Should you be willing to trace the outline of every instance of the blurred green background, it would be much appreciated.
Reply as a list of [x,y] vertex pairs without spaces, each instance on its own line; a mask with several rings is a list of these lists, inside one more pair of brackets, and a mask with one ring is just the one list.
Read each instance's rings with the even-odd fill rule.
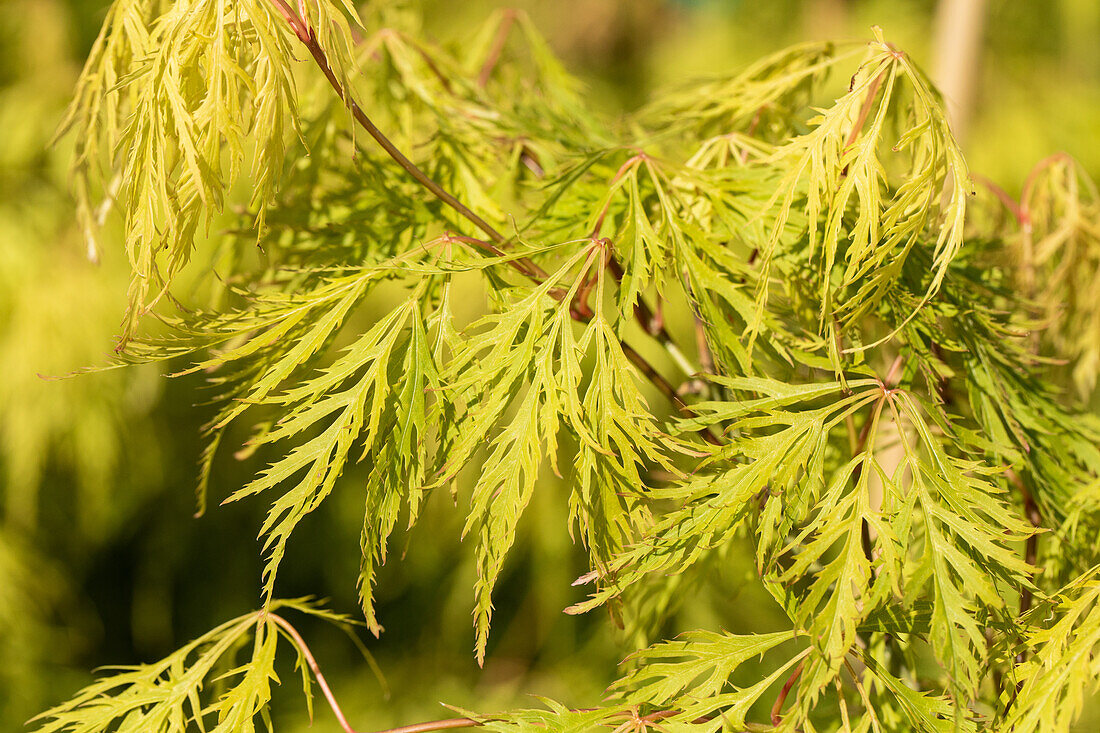
[[[67,190],[68,145],[50,143],[107,4],[104,0],[2,0],[0,12],[0,730],[18,730],[28,717],[76,692],[99,666],[156,660],[205,630],[258,604],[260,560],[255,536],[267,504],[262,500],[230,505],[192,519],[200,424],[210,416],[200,375],[165,380],[154,366],[53,380],[81,367],[105,363],[123,310],[127,268],[109,225],[102,235],[103,261],[89,263]],[[482,711],[533,704],[532,693],[580,706],[597,703],[620,658],[638,641],[617,631],[604,613],[575,619],[560,612],[582,594],[568,584],[588,567],[568,536],[561,492],[547,484],[529,511],[497,597],[496,623],[485,669],[473,663],[470,624],[471,553],[458,542],[462,516],[445,501],[434,502],[412,539],[397,537],[393,559],[379,581],[381,640],[364,639],[377,667],[373,669],[339,630],[303,620],[301,626],[356,728],[364,731],[449,715],[440,701]],[[929,69],[940,63],[936,17],[947,0],[834,0],[751,2],[732,0],[566,0],[510,4],[528,9],[568,66],[587,82],[592,105],[613,116],[640,105],[664,84],[734,69],[790,43],[815,38],[863,38],[874,24]],[[1095,178],[1100,172],[1100,5],[1095,0],[988,1],[982,9],[976,57],[952,73],[975,75],[960,118],[972,168],[1016,193],[1034,162],[1060,149],[1077,157]],[[280,575],[280,596],[323,595],[334,609],[355,615],[361,477],[352,470],[329,501],[296,532]],[[738,631],[780,628],[780,613],[748,579],[743,548],[736,548],[711,570],[707,591],[684,593],[680,610],[663,632],[705,625]],[[425,10],[425,31],[443,41],[461,41],[501,2],[431,0],[410,5]],[[242,484],[257,466],[227,457],[216,463],[215,498]],[[304,729],[308,722],[299,695],[290,688],[276,699],[280,730]],[[319,707],[313,731],[337,731],[329,711]],[[1096,730],[1096,713],[1080,730]]]

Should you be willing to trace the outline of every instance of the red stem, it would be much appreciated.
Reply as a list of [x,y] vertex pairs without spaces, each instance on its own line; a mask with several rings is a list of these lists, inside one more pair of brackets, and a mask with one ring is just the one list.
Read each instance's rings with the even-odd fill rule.
[[782,721],[782,716],[781,712],[789,693],[803,670],[804,662],[800,662],[789,677],[783,686],[771,710],[771,719],[773,726],[779,726]]
[[456,729],[476,727],[480,727],[484,723],[468,718],[452,718],[415,724],[379,731],[376,733],[426,733],[432,731],[451,729]]
[[904,364],[904,357],[899,353],[895,358],[888,370],[887,374],[882,381],[886,388],[892,388],[896,386],[900,377],[900,373],[901,369]]
[[[1042,519],[1041,514],[1032,494],[1020,475],[1015,470],[1007,469],[1006,476],[1020,493],[1023,499],[1025,513],[1030,523],[1037,529],[1042,526]],[[1025,561],[1030,565],[1034,566],[1037,561],[1037,550],[1038,534],[1032,533],[1025,542]],[[1020,614],[1022,615],[1030,609],[1033,599],[1032,591],[1026,587],[1021,590],[1020,601]],[[1023,661],[1023,652],[1019,661]]]
[[477,83],[479,88],[485,88],[499,60],[504,48],[512,26],[516,19],[516,10],[506,9],[503,13],[501,24],[498,28],[493,44],[479,73]]
[[856,141],[870,112],[877,94],[878,90],[887,71],[885,70],[877,75],[870,85],[865,99],[858,116],[851,130],[845,143],[846,149],[852,146]]
[[[511,265],[522,274],[538,282],[544,281],[548,276],[544,270],[526,257],[509,261]],[[461,242],[476,247],[499,257],[507,257],[507,253],[496,245],[476,238],[449,233],[445,236],[452,241]]]
[[1033,167],[1024,183],[1021,195],[1021,202],[1025,202],[1030,198],[1031,192],[1040,173],[1046,168],[1059,161],[1066,160],[1071,160],[1070,156],[1064,152],[1057,152],[1041,160]]
[[1028,216],[1021,204],[1014,199],[1001,187],[990,179],[983,175],[976,173],[971,173],[972,180],[985,188],[995,195],[1014,217],[1019,225],[1023,226],[1028,221]]
[[346,733],[356,733],[348,722],[308,646],[297,630],[282,617],[274,613],[270,613],[266,616],[287,633],[306,661],[312,672],[317,683],[334,714],[342,730]]
[[[485,233],[495,245],[504,245],[509,241],[506,237],[430,178],[401,152],[374,124],[338,80],[312,29],[282,0],[270,0],[295,31],[338,96],[347,106],[356,121],[400,167],[431,193]],[[631,347],[623,343],[624,352],[633,363],[683,412],[691,414],[690,410],[667,381]],[[662,326],[655,334],[652,326],[653,316],[643,302],[635,312],[648,332],[671,343],[671,339]],[[527,258],[517,258],[512,266],[535,281],[545,277],[545,273],[534,263]],[[475,246],[488,245],[480,240],[454,237],[458,241],[464,241]],[[708,441],[713,443],[717,440],[704,430]],[[499,246],[492,251],[500,254]],[[627,164],[620,171],[625,172]]]
[[[375,140],[378,145],[414,179],[441,201],[447,205],[482,231],[496,244],[502,244],[508,241],[506,237],[429,177],[400,151],[374,124],[358,104],[344,88],[333,71],[325,53],[318,42],[312,28],[307,28],[305,39],[299,31],[299,37],[338,96],[347,106],[356,122]],[[287,18],[297,33],[304,22],[299,17],[297,21]],[[270,0],[285,13],[287,6],[283,0]]]

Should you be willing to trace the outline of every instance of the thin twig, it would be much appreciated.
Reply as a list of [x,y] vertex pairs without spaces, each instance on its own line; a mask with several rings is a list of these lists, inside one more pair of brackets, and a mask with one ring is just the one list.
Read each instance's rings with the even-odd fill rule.
[[[883,391],[882,397],[876,402],[873,411],[867,418],[859,433],[852,456],[854,458],[868,451],[868,444],[872,437],[872,430],[877,424],[884,404],[890,397],[890,390],[895,386],[904,358],[899,354],[895,359],[883,380],[881,380]],[[861,521],[861,543],[864,555],[876,578],[878,577],[878,571],[875,565],[874,545],[878,535],[873,532],[868,520],[865,516]],[[852,470],[851,479],[854,485],[858,487],[866,461],[859,461]]]
[[484,723],[468,718],[451,718],[434,721],[431,721],[378,731],[376,733],[427,733],[431,731],[480,727]]
[[904,364],[905,360],[903,355],[899,354],[895,358],[882,381],[886,388],[892,388],[896,387],[901,375],[901,369]]
[[1009,211],[1016,220],[1018,224],[1023,225],[1027,219],[1027,215],[1019,203],[1000,186],[990,179],[982,174],[971,172],[971,179],[976,183],[982,186],[992,193]]
[[[349,110],[356,121],[400,167],[431,193],[485,233],[498,248],[508,242],[507,238],[428,176],[399,150],[374,124],[337,78],[312,29],[282,0],[270,0],[287,21],[310,53],[333,89]],[[622,347],[628,357],[662,393],[666,394],[682,413],[693,414],[676,393],[675,389],[639,354],[625,342]],[[669,345],[673,344],[671,338],[662,326],[654,333],[652,313],[644,303],[634,310],[646,331]],[[543,279],[546,275],[535,263],[522,257],[512,261],[514,267],[533,279]],[[717,439],[707,431],[703,431],[707,441],[717,444]],[[468,243],[478,247],[483,241],[471,239]]]
[[308,646],[295,627],[278,614],[268,612],[267,617],[287,633],[306,661],[317,683],[334,714],[342,730],[346,733],[356,733],[347,720]]
[[1025,201],[1029,199],[1039,175],[1042,171],[1057,162],[1068,161],[1072,161],[1072,159],[1066,152],[1057,152],[1043,159],[1036,164],[1029,173],[1022,188],[1021,201]]
[[[449,93],[453,94],[454,90],[450,79],[444,74],[435,60],[425,47],[418,40],[401,38],[417,51],[420,56],[429,70],[445,90]],[[398,38],[399,36],[396,32],[393,37]]]
[[[1021,494],[1023,500],[1025,513],[1030,523],[1038,530],[1042,525],[1042,518],[1037,504],[1022,477],[1014,469],[1006,469],[1005,475]],[[1025,542],[1025,560],[1030,566],[1035,566],[1037,561],[1037,551],[1038,533],[1032,533]],[[1021,590],[1020,601],[1020,614],[1022,615],[1030,609],[1033,599],[1032,591],[1026,587]]]
[[[624,342],[622,346],[624,354],[643,374],[650,381],[666,396],[680,412],[687,416],[691,416],[695,414],[690,407],[683,400],[672,385],[660,374],[632,347]],[[698,432],[703,439],[712,445],[719,446],[723,445],[722,441],[706,428],[702,428]]]
[[[432,179],[402,153],[374,124],[338,79],[330,64],[326,54],[320,45],[312,28],[307,28],[307,37],[301,40],[313,57],[316,63],[338,96],[345,104],[358,124],[368,133],[389,156],[414,179],[441,201],[446,204],[486,234],[495,244],[502,244],[508,241],[506,237]],[[270,0],[278,7],[286,8],[282,0]],[[294,20],[289,22],[297,30]]]
[[477,84],[479,88],[485,88],[502,54],[512,26],[516,19],[517,14],[514,9],[504,9],[503,16],[492,45],[477,78]]
[[883,78],[888,71],[884,70],[877,75],[870,85],[866,96],[857,118],[845,142],[845,149],[850,148],[856,141],[868,117],[883,79]]
[[[522,274],[538,282],[543,281],[549,276],[542,268],[527,258],[510,259],[509,264]],[[476,238],[448,233],[447,238],[454,241],[465,243],[485,251],[495,256],[504,258],[509,256],[505,251],[493,244]]]
[[800,662],[795,668],[783,686],[772,707],[770,715],[773,726],[779,726],[782,721],[782,709],[791,690],[803,670],[805,662]]
[[296,36],[305,43],[310,35],[307,27],[303,19],[298,14],[285,0],[270,0],[279,13],[295,32]]

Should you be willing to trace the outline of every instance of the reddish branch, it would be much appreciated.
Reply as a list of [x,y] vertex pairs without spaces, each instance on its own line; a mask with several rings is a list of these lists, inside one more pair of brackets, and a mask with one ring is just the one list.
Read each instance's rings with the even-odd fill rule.
[[505,244],[507,238],[428,176],[410,160],[379,130],[345,89],[332,70],[326,55],[318,42],[312,28],[308,28],[306,37],[299,36],[336,93],[349,109],[357,123],[369,134],[388,155],[414,179],[441,201],[447,205],[482,231],[496,244]]
[[433,731],[452,729],[460,729],[480,726],[484,724],[471,718],[451,718],[409,725],[377,732],[380,733],[426,733]]
[[800,675],[804,666],[804,662],[800,662],[795,668],[784,684],[771,710],[770,716],[773,726],[779,726],[782,721],[782,710],[790,692]]
[[[1030,523],[1038,530],[1042,525],[1041,515],[1032,494],[1020,475],[1014,470],[1008,469],[1005,475],[1019,492],[1023,499],[1025,513]],[[1025,560],[1030,566],[1035,566],[1037,559],[1037,547],[1038,535],[1036,531],[1028,537],[1025,544]],[[1020,614],[1022,615],[1030,609],[1033,599],[1033,594],[1030,588],[1025,587],[1021,592],[1020,599]]]
[[346,733],[356,733],[348,722],[308,646],[295,627],[280,616],[274,613],[270,613],[266,615],[289,636],[296,647],[306,661],[316,681],[342,729]]
[[[537,282],[543,281],[549,276],[542,268],[527,258],[516,258],[508,262],[520,273]],[[485,251],[497,257],[507,257],[507,253],[499,247],[491,243],[475,238],[447,233],[447,238],[452,241],[464,243]],[[560,297],[556,298],[564,297],[564,293],[560,293]]]
[[[487,235],[492,244],[472,238],[452,236],[455,241],[461,241],[499,256],[504,254],[501,247],[510,241],[501,233],[427,175],[406,156],[377,128],[338,78],[305,15],[303,7],[298,14],[283,0],[270,0],[307,49],[335,92],[348,108],[355,120],[397,164],[429,192]],[[690,415],[691,411],[668,381],[632,347],[623,343],[623,351],[630,360],[681,412]],[[635,316],[647,332],[667,343],[672,343],[671,337],[645,304],[640,302],[635,309]],[[511,266],[527,277],[538,282],[545,280],[547,274],[527,257],[518,257],[510,262]],[[502,35],[506,34],[513,18],[507,15],[502,25]],[[712,434],[705,430],[701,432],[709,442],[718,443]],[[571,315],[584,321],[584,312],[573,309]],[[549,294],[560,299],[563,295],[559,288]],[[616,276],[621,282],[622,271],[619,267]],[[612,267],[612,272],[616,274],[617,262]]]
[[1028,220],[1028,215],[1019,202],[1018,202],[1000,186],[985,176],[977,173],[971,173],[971,179],[991,192],[1005,207],[1009,211],[1020,226],[1023,226]]
[[501,24],[498,29],[491,47],[478,76],[477,83],[480,88],[487,86],[489,80],[502,54],[512,26],[516,19],[516,11],[512,9],[505,9],[503,13]]
[[[383,730],[376,733],[428,733],[432,731],[478,727],[485,723],[468,718],[450,718]],[[629,730],[647,731],[649,725],[653,725],[655,729],[662,730],[659,721],[673,717],[679,713],[673,710],[663,710],[643,715],[639,715],[636,710],[631,710],[625,723],[615,730],[628,730],[625,726],[634,724]],[[772,727],[746,722],[740,730],[752,733],[761,733],[772,730]],[[711,721],[712,717],[694,719],[693,724],[701,724]],[[572,712],[584,712],[588,709],[581,709]]]
[[[1026,179],[1019,201],[1015,200],[1003,188],[984,176],[972,174],[973,179],[992,193],[1014,217],[1021,230],[1023,250],[1021,266],[1024,296],[1029,299],[1035,295],[1035,267],[1032,238],[1032,223],[1028,204],[1039,174],[1048,167],[1069,157],[1064,153],[1056,153],[1039,162],[1031,171]],[[1025,543],[1025,562],[1034,567],[1037,561],[1038,530],[1042,525],[1041,514],[1032,494],[1020,475],[1010,468],[1005,475],[1022,496],[1025,513],[1029,521],[1037,531],[1029,536]],[[1021,590],[1019,606],[1020,616],[1031,608],[1033,600],[1032,590],[1026,587]],[[1038,332],[1034,333],[1033,350],[1038,351]],[[1017,658],[1018,663],[1024,661],[1025,655],[1022,651]]]
[[1065,152],[1059,152],[1051,155],[1040,161],[1033,167],[1024,183],[1021,195],[1021,201],[1025,202],[1030,199],[1031,193],[1038,179],[1039,174],[1056,163],[1061,162],[1072,162],[1073,159]]
[[868,91],[857,118],[845,142],[845,149],[850,148],[856,141],[862,130],[872,108],[880,86],[887,71],[884,70],[875,77],[869,86]]

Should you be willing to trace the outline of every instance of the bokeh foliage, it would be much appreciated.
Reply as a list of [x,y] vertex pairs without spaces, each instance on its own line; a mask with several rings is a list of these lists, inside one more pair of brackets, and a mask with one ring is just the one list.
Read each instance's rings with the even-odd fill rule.
[[[68,695],[93,665],[158,659],[224,619],[255,605],[258,548],[250,538],[263,520],[256,500],[190,523],[190,490],[201,448],[197,438],[203,423],[218,419],[203,403],[213,396],[195,375],[164,384],[149,366],[58,381],[40,379],[103,361],[118,334],[128,267],[115,248],[92,267],[66,184],[70,142],[48,143],[101,18],[98,3],[10,3],[2,9],[4,85],[0,114],[11,132],[0,143],[0,248],[7,255],[0,304],[3,308],[4,516],[0,569],[5,575],[0,606],[4,668],[0,715],[17,722]],[[556,491],[535,492],[510,560],[498,572],[493,642],[484,673],[470,665],[467,590],[478,571],[474,556],[456,543],[462,520],[439,505],[429,509],[400,564],[382,571],[375,612],[387,631],[372,647],[394,697],[387,700],[370,668],[346,651],[345,638],[314,628],[331,677],[338,681],[357,720],[396,723],[437,716],[436,699],[480,710],[514,707],[532,690],[581,706],[598,698],[621,652],[645,643],[656,630],[641,623],[619,638],[604,617],[565,618],[559,611],[578,599],[567,584],[589,568],[563,531],[570,521]],[[967,159],[1011,191],[1018,192],[1031,165],[1056,146],[1069,148],[1095,176],[1098,154],[1087,127],[1097,98],[1095,61],[1087,44],[1073,41],[1091,21],[1083,4],[1068,2],[1029,23],[1010,24],[995,14],[986,73],[1017,105],[995,99],[982,106]],[[640,68],[654,70],[632,81],[641,87],[701,70],[695,57],[727,70],[781,46],[800,8],[777,7],[771,18],[758,8],[704,4],[693,12],[654,5],[655,18],[679,18],[653,47],[633,52]],[[362,507],[337,495],[290,542],[294,560],[280,572],[281,594],[324,593],[335,608],[355,609],[356,550]],[[661,636],[704,625],[744,633],[781,628],[782,610],[747,583],[753,564],[741,544],[692,570],[711,581],[706,592],[681,597],[676,587],[659,586],[681,606],[659,629]],[[341,207],[356,182],[350,176],[340,200],[295,202],[314,211],[316,219],[279,221],[277,209],[264,222],[283,246],[265,251],[271,262],[290,268],[322,258],[370,257],[369,243],[343,241],[332,225],[349,219],[368,227],[371,206],[402,205],[408,196]],[[918,57],[929,8],[855,2],[849,35],[863,37],[873,21]],[[477,179],[446,146],[478,135],[476,118],[455,123],[426,96],[390,83],[375,90],[438,115],[440,157],[454,167],[436,172],[457,181]],[[220,486],[243,485],[263,464],[253,456],[215,458],[209,469]],[[1042,50],[1040,71],[1030,64],[1034,39],[1016,37],[1015,27],[1059,26],[1069,42]],[[473,6],[460,10],[433,8],[427,24],[444,38],[469,38],[474,23],[448,28],[450,14],[485,17]],[[301,131],[319,152],[297,175],[321,176],[331,128]],[[193,256],[233,272],[235,253],[201,238]],[[594,76],[597,89],[613,90],[623,79],[602,77],[598,63],[585,66],[585,45],[578,41],[571,65]],[[423,144],[422,134],[406,118],[378,119],[402,144]],[[509,191],[500,186],[469,197],[479,211],[503,210]],[[407,52],[394,37],[380,51],[400,80]],[[196,284],[192,304],[211,305],[227,295]],[[356,318],[369,324],[397,301],[382,299]],[[1023,88],[1054,97],[1044,106],[1025,102]],[[208,224],[215,233],[241,225],[229,215]],[[316,232],[317,251],[304,252],[291,245]],[[1070,344],[1069,356],[1089,360],[1091,344]],[[1053,67],[1070,83],[1057,86],[1041,83]],[[517,169],[528,152],[544,159],[552,150],[516,151]],[[394,173],[365,166],[356,175],[387,177]],[[1074,375],[1083,389],[1093,386],[1085,368]],[[459,475],[463,490],[477,490],[475,477]],[[363,482],[365,475],[352,467],[342,480]],[[569,24],[563,20],[560,41],[569,53]],[[627,100],[646,96],[637,88],[621,92]],[[1054,170],[1049,186],[1070,185]],[[452,538],[425,548],[425,536]],[[482,315],[474,309],[459,314],[468,322]],[[1062,275],[1082,276],[1075,262]],[[613,91],[598,104],[614,108]],[[552,12],[543,13],[554,40]],[[333,725],[322,711],[316,726]],[[256,235],[244,231],[236,245]]]

